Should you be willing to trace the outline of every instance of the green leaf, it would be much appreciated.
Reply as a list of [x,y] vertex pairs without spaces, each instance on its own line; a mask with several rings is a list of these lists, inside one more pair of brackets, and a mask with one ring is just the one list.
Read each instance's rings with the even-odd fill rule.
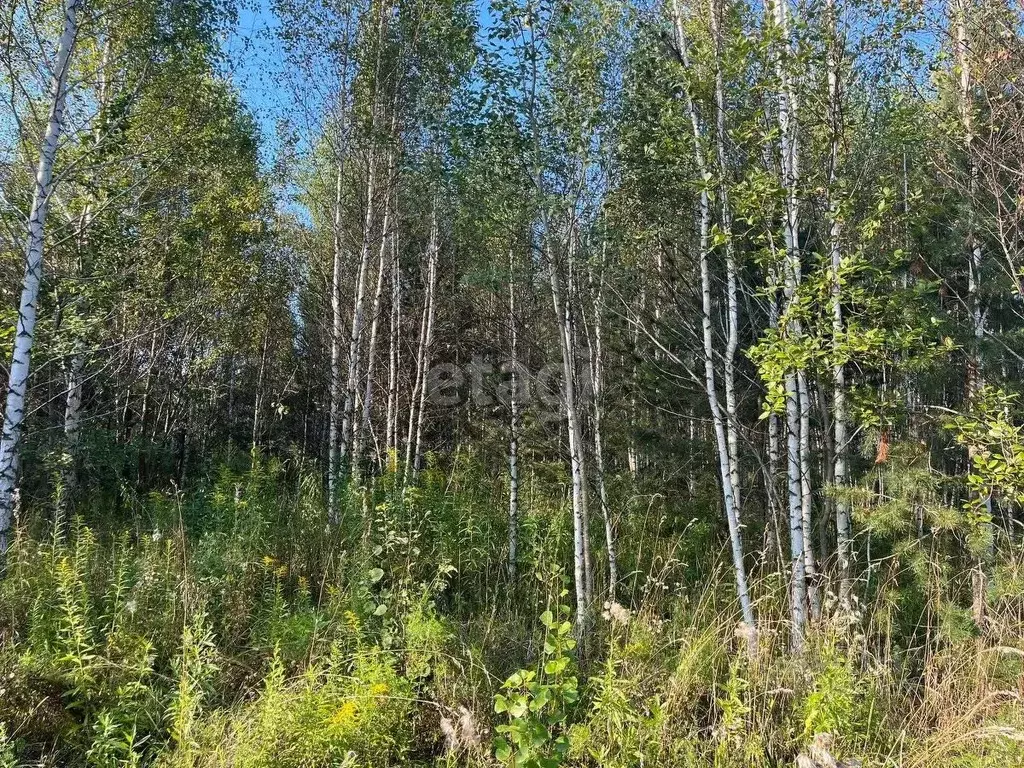
[[506,739],[502,737],[495,738],[495,757],[501,762],[508,762],[511,757],[511,749]]

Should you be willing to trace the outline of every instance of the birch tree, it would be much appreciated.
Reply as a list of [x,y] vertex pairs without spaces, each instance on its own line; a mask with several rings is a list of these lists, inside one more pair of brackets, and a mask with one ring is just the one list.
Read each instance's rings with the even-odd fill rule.
[[[716,379],[714,337],[712,323],[713,304],[710,265],[712,215],[710,189],[712,178],[705,155],[708,142],[707,131],[688,83],[684,80],[683,93],[692,133],[693,162],[702,183],[699,189],[697,206],[698,258],[700,278],[701,313],[701,329],[704,391],[711,414],[716,444],[723,501],[729,532],[733,569],[743,620],[748,629],[748,637],[753,638],[755,620],[748,585],[737,499],[733,484],[735,459],[731,457],[727,423],[730,417],[719,401]],[[687,78],[694,76],[686,27],[687,20],[679,0],[674,0],[672,11],[679,57]],[[730,306],[735,297],[729,296]]]
[[519,445],[521,424],[519,382],[520,371],[519,354],[519,321],[517,316],[515,268],[515,252],[510,247],[509,253],[508,298],[508,328],[510,353],[508,470],[509,474],[508,543],[508,571],[510,583],[514,583],[517,575],[519,520],[520,516],[519,501]]
[[[784,196],[783,211],[783,236],[785,253],[782,265],[785,331],[791,339],[800,339],[802,332],[801,321],[792,315],[801,281],[799,186],[800,182],[799,141],[797,126],[797,99],[790,69],[793,55],[789,15],[788,0],[774,0],[769,6],[771,28],[781,39],[774,52],[774,62],[777,79],[776,116],[778,127],[781,182]],[[801,396],[800,382],[803,375],[797,362],[797,370],[789,366],[784,377],[786,425],[786,454],[791,566],[790,604],[792,629],[791,644],[794,652],[803,650],[808,591],[808,564],[814,564],[805,528],[805,509],[809,495],[807,472],[809,466],[803,450],[808,443],[803,436],[807,399]]]
[[837,492],[835,507],[836,545],[839,575],[839,602],[841,611],[849,611],[852,591],[851,564],[851,513],[849,500],[843,491],[847,481],[848,425],[845,366],[842,354],[838,348],[845,330],[842,302],[843,262],[843,225],[838,188],[838,170],[843,132],[841,73],[843,54],[843,40],[835,0],[829,0],[826,6],[827,40],[828,132],[829,149],[828,162],[827,204],[828,238],[833,349],[832,376],[832,392],[833,460],[832,480]]
[[7,534],[15,507],[21,443],[26,411],[26,396],[37,315],[37,306],[42,277],[47,218],[53,186],[54,165],[62,132],[68,85],[67,77],[78,30],[78,17],[84,0],[68,0],[64,7],[64,18],[52,66],[48,114],[39,152],[32,194],[32,204],[27,225],[28,235],[25,250],[25,267],[8,382],[0,447],[0,556],[7,551]]

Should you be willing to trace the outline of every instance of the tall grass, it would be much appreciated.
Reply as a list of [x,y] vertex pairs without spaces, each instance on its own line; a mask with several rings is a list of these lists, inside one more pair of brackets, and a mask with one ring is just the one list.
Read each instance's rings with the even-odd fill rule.
[[[622,487],[623,604],[595,605],[595,630],[585,649],[551,645],[564,578],[556,568],[570,557],[563,498],[556,482],[532,481],[521,546],[520,582],[508,584],[504,564],[503,490],[469,461],[447,473],[429,468],[418,487],[400,493],[387,476],[348,493],[341,527],[327,526],[318,482],[302,469],[270,461],[243,473],[222,470],[211,485],[189,497],[156,495],[141,502],[135,526],[125,530],[92,509],[57,529],[19,527],[0,584],[0,765],[214,767],[495,765],[495,736],[537,731],[537,765],[606,766],[774,766],[823,757],[810,747],[828,742],[828,758],[869,766],[1024,766],[1024,626],[1011,557],[992,590],[986,627],[972,627],[957,582],[937,578],[927,559],[902,569],[894,558],[880,563],[853,617],[835,613],[812,628],[804,656],[787,653],[785,582],[768,567],[753,582],[759,618],[757,650],[750,653],[713,531],[685,520],[662,501]],[[522,696],[525,708],[494,704]]]

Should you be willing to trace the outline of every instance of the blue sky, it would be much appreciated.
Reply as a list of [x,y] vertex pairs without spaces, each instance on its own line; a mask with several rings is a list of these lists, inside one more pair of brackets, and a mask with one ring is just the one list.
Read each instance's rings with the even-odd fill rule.
[[[282,77],[286,66],[277,37],[282,23],[272,9],[272,0],[242,0],[236,27],[226,42],[228,73],[238,89],[246,106],[253,114],[263,134],[264,162],[271,162],[276,147],[275,132],[278,122],[289,117],[292,108],[290,89],[282,86]],[[481,26],[487,28],[492,18],[489,0],[474,0]]]
[[228,59],[229,73],[247,106],[252,112],[262,130],[266,148],[272,152],[276,124],[279,119],[287,117],[289,110],[287,89],[278,86],[285,62],[275,39],[281,23],[271,8],[271,0],[244,0],[234,32],[227,41],[225,47]]

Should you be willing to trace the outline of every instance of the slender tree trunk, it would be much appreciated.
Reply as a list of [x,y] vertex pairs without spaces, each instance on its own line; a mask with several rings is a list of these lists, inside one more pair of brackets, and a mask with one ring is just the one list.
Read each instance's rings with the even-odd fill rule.
[[270,325],[269,318],[267,318],[267,327],[264,334],[254,402],[254,408],[251,435],[251,455],[255,461],[258,451],[264,399],[264,393],[270,336]]
[[803,528],[805,571],[807,582],[808,600],[811,618],[815,621],[820,620],[821,610],[821,602],[816,560],[813,549],[813,531],[812,518],[813,498],[810,459],[811,452],[810,417],[811,406],[809,390],[805,370],[797,370],[797,379],[800,407],[800,466],[801,516]]
[[340,480],[340,458],[339,443],[343,394],[341,373],[342,339],[344,331],[342,308],[342,266],[343,262],[342,215],[342,198],[343,162],[339,156],[336,172],[336,181],[333,220],[333,263],[331,293],[332,320],[331,334],[330,393],[328,451],[328,515],[332,523],[338,523],[338,487]]
[[769,525],[774,543],[779,565],[783,564],[785,560],[781,538],[782,525],[780,519],[778,479],[781,460],[780,435],[780,420],[777,414],[771,413],[768,419],[768,465],[766,483],[766,491],[768,502]]
[[599,277],[593,303],[593,341],[591,355],[593,390],[592,402],[593,406],[593,444],[596,480],[604,525],[609,577],[608,594],[610,600],[614,601],[619,580],[615,538],[605,479],[604,455],[602,439],[603,393],[603,298],[605,279],[605,264],[604,251],[607,245],[603,243]]
[[410,407],[403,485],[407,485],[411,476],[415,477],[419,471],[430,359],[435,313],[435,302],[439,240],[436,205],[432,213],[431,228],[427,249],[427,279],[421,328],[420,343],[417,355],[416,376]]
[[[967,303],[971,318],[974,338],[968,352],[966,386],[968,403],[975,404],[984,386],[984,374],[982,369],[981,346],[986,333],[986,312],[981,295],[983,253],[981,241],[976,232],[978,169],[974,154],[975,131],[974,126],[972,51],[968,19],[968,0],[950,0],[949,12],[955,27],[956,64],[959,70],[959,106],[966,172],[968,276],[968,290]],[[976,623],[981,626],[985,620],[986,606],[986,589],[993,551],[979,553],[973,575],[972,594],[972,612]],[[993,510],[991,495],[977,498],[977,505],[984,510],[987,519],[983,524],[990,542],[994,544],[992,520]],[[975,453],[972,448],[969,458],[973,461]]]
[[52,188],[53,169],[62,130],[67,91],[67,77],[78,26],[78,14],[83,0],[66,0],[62,32],[58,44],[50,92],[49,113],[36,170],[31,211],[29,216],[24,275],[10,368],[2,432],[0,436],[0,557],[6,552],[8,531],[14,510],[22,438],[26,408],[26,397],[37,314],[37,304],[42,277],[45,225]]
[[397,461],[398,439],[398,415],[399,377],[401,333],[401,276],[398,252],[398,234],[397,229],[392,239],[391,266],[391,296],[389,340],[388,392],[386,410],[386,447],[389,461]]
[[421,471],[422,456],[423,432],[429,386],[429,377],[436,311],[436,294],[437,272],[439,252],[439,235],[435,208],[432,218],[431,241],[428,270],[429,274],[429,308],[425,341],[423,373],[421,378],[420,397],[417,413],[417,420],[412,464],[414,473]]
[[581,409],[580,403],[582,396],[578,358],[580,349],[577,320],[580,297],[577,278],[577,252],[579,241],[579,235],[574,218],[570,217],[569,236],[565,273],[566,279],[563,304],[565,312],[565,326],[567,330],[574,390],[574,407],[576,411],[576,425],[575,443],[579,459],[581,487],[580,491],[583,543],[584,569],[587,595],[591,601],[595,593],[595,575],[593,563],[593,550],[590,537],[591,526],[589,514],[590,510],[588,473],[586,467],[586,444],[584,438],[584,414]]
[[348,348],[348,366],[345,390],[339,446],[339,468],[343,477],[347,474],[347,465],[350,460],[350,451],[353,438],[353,420],[359,379],[360,355],[365,319],[364,311],[367,276],[369,270],[370,250],[375,210],[376,152],[371,150],[369,164],[366,189],[366,209],[364,218],[358,270],[352,312],[352,320]]
[[728,460],[728,442],[726,430],[726,419],[719,404],[715,379],[711,314],[712,307],[710,271],[708,261],[710,222],[710,205],[707,190],[701,192],[701,253],[702,331],[704,350],[705,387],[714,428],[719,457],[719,467],[723,489],[723,499],[729,530],[737,590],[744,622],[751,632],[756,625],[748,589],[741,532],[732,482],[731,466]]
[[[65,452],[61,474],[62,478],[62,490],[58,512],[58,517],[65,518],[74,506],[79,484],[78,465],[85,371],[85,339],[80,336],[74,340],[74,351],[67,369],[67,385],[64,422],[65,442]],[[78,278],[85,278],[88,273],[89,230],[94,218],[94,193],[91,187],[79,222],[76,243],[78,254]],[[100,84],[98,97],[99,109],[97,124],[101,122],[106,106],[105,73],[110,50],[109,39],[104,46],[102,59],[98,74]],[[84,317],[86,309],[86,297],[80,294],[75,300],[75,314],[80,318]],[[102,138],[99,127],[94,130],[93,150],[98,150]]]
[[407,426],[405,441],[405,459],[403,467],[403,486],[408,484],[414,453],[413,443],[416,423],[416,410],[419,400],[420,388],[424,386],[426,341],[428,320],[432,298],[432,282],[430,273],[429,256],[430,245],[428,243],[428,263],[427,268],[428,274],[424,289],[424,294],[414,371],[409,403]]
[[[367,435],[373,438],[371,421],[374,384],[374,373],[379,322],[379,316],[382,300],[387,254],[387,247],[390,240],[391,214],[390,204],[386,203],[382,225],[381,239],[378,262],[376,287],[371,312],[371,319],[367,358],[366,380],[364,389],[362,418],[355,436],[353,454],[353,464],[357,471],[361,465],[364,442]],[[374,462],[379,463],[379,455]]]
[[84,350],[76,349],[68,365],[66,402],[64,419],[65,449],[64,465],[61,472],[62,488],[58,516],[63,519],[73,509],[78,490],[79,480],[77,464],[81,431],[85,359]]
[[[788,69],[792,51],[789,26],[787,0],[772,0],[771,9],[774,23],[783,38],[782,50],[775,54],[775,64],[779,85],[777,97],[777,116],[779,129],[782,181],[785,194],[783,227],[785,244],[784,287],[787,315],[791,308],[801,281],[799,238],[799,149],[796,126],[796,95]],[[787,467],[790,528],[792,649],[797,654],[803,650],[806,619],[807,582],[805,544],[807,539],[803,519],[804,477],[801,452],[801,403],[798,371],[788,371],[785,376],[787,442]],[[789,337],[796,339],[802,335],[800,322],[791,316],[787,320]]]
[[840,70],[843,48],[835,0],[828,0],[826,9],[830,26],[830,36],[827,66],[828,72],[830,138],[829,175],[827,210],[829,226],[829,248],[831,275],[830,293],[832,314],[832,371],[833,481],[835,497],[836,549],[839,574],[839,607],[845,614],[851,610],[852,580],[851,563],[852,547],[850,501],[845,494],[847,482],[848,419],[846,400],[846,384],[843,345],[845,329],[842,306],[842,248],[843,226],[837,196],[839,152],[843,128],[840,82]]
[[807,600],[806,563],[804,552],[804,536],[799,442],[800,422],[798,386],[795,373],[788,373],[785,378],[785,388],[787,403],[786,415],[787,437],[787,480],[790,535],[791,579],[791,613],[792,629],[791,646],[794,653],[803,651]]
[[719,174],[718,184],[721,230],[724,237],[727,291],[727,341],[723,364],[727,441],[729,452],[729,463],[737,517],[742,519],[742,498],[739,465],[737,401],[735,379],[735,360],[739,345],[739,328],[738,271],[733,240],[725,118],[728,108],[725,95],[723,68],[722,36],[720,26],[720,0],[712,0],[710,7],[710,21],[715,53],[715,140]]
[[[391,3],[381,3],[378,9],[376,51],[372,85],[372,100],[370,106],[368,156],[365,195],[365,208],[363,220],[356,285],[354,292],[348,356],[348,366],[339,443],[339,469],[344,477],[348,474],[357,458],[351,455],[355,436],[355,412],[357,407],[360,373],[360,357],[365,321],[365,304],[366,282],[370,266],[370,252],[376,218],[376,189],[379,159],[376,134],[383,109],[381,102],[382,92],[382,62],[383,42],[390,19]],[[393,111],[392,130],[395,116]]]
[[[834,430],[830,409],[831,399],[831,390],[827,391],[819,380],[812,392],[812,400],[821,421],[820,438],[820,478],[822,486],[829,489],[835,489],[834,474],[835,457]],[[822,564],[830,559],[831,535],[836,519],[835,504],[831,494],[826,494],[822,500],[823,508],[816,529],[818,540],[816,555],[821,583],[825,584],[825,574],[821,572]]]
[[[60,517],[64,517],[74,506],[79,484],[78,466],[86,356],[86,340],[80,336],[75,341],[75,349],[68,368],[64,426],[65,436],[65,456],[62,471],[62,486]],[[97,111],[93,127],[92,148],[95,153],[100,150],[103,139],[103,124],[107,114],[109,93],[107,73],[111,52],[111,41],[108,34],[103,43],[100,63],[97,72]],[[89,253],[89,233],[95,217],[96,197],[94,185],[89,185],[86,203],[81,214],[76,237],[76,247],[78,254],[78,275],[81,280],[91,275]],[[82,319],[85,315],[87,304],[85,296],[79,295],[75,302],[75,313]]]
[[[563,372],[562,393],[566,416],[570,459],[571,493],[574,539],[574,578],[577,613],[576,630],[577,637],[581,640],[586,637],[589,624],[589,609],[592,598],[590,576],[588,572],[589,559],[587,525],[585,464],[581,424],[576,395],[575,351],[567,296],[563,295],[562,280],[556,260],[551,252],[550,239],[552,235],[549,226],[544,226],[545,235],[549,240],[547,247],[552,301],[556,319]],[[571,230],[567,236],[571,239],[575,236]],[[570,251],[568,258],[573,258]]]
[[141,410],[139,422],[139,436],[144,440],[146,436],[146,431],[152,409],[152,395],[153,381],[156,363],[157,343],[157,333],[155,329],[151,335],[151,339],[141,401]]
[[236,380],[236,365],[234,351],[226,359],[227,371],[227,434],[229,443],[233,442],[234,409]]
[[[63,521],[74,508],[79,486],[78,463],[81,431],[86,354],[85,339],[80,336],[74,340],[74,350],[67,367],[64,421],[65,447],[61,472],[61,490],[57,512],[58,521]],[[79,229],[76,239],[76,247],[78,251],[78,272],[80,277],[85,277],[88,242],[87,232],[92,222],[92,199],[86,204],[79,222]],[[85,314],[85,296],[81,295],[75,298],[75,314],[81,319]]]
[[[627,464],[630,475],[635,483],[639,470],[639,451],[636,438],[637,421],[639,414],[636,392],[639,385],[638,368],[635,356],[630,367],[629,420],[630,426],[627,445]],[[634,350],[638,350],[640,341],[640,324],[637,310],[631,306],[627,309],[633,329],[632,344]],[[641,290],[640,302],[641,308],[644,303],[644,294]]]
[[[727,417],[719,401],[716,380],[712,316],[713,304],[709,259],[711,246],[711,202],[707,185],[700,188],[698,216],[699,248],[699,263],[701,287],[701,319],[705,393],[711,413],[716,444],[724,507],[729,531],[737,593],[751,649],[756,641],[754,631],[756,625],[748,587],[737,501],[733,480],[734,462],[730,457]],[[710,179],[704,155],[705,132],[688,84],[684,88],[694,143],[693,153],[698,172],[703,179]],[[683,66],[690,71],[689,45],[686,36],[682,9],[679,0],[674,0],[674,18],[678,44]]]
[[514,263],[514,250],[509,250],[509,294],[508,315],[511,363],[511,374],[509,401],[510,411],[509,450],[508,456],[509,470],[508,552],[508,571],[511,585],[515,584],[517,575],[519,512],[519,435],[520,429],[518,351],[518,322],[516,314],[516,301]]

